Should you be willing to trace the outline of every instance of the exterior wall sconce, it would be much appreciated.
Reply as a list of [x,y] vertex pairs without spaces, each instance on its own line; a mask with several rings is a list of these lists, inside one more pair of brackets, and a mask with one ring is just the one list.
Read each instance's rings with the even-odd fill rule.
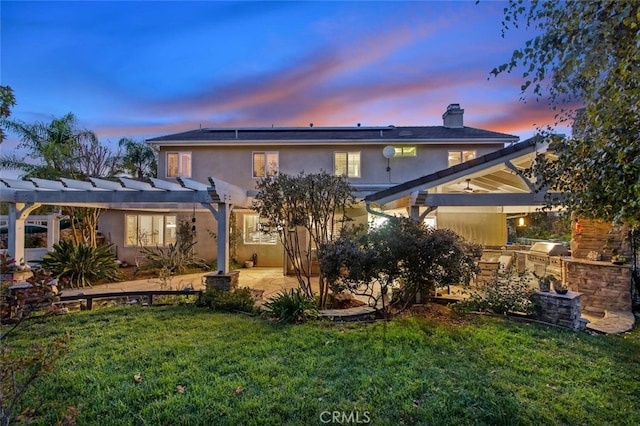
[[523,227],[525,226],[525,221],[524,217],[520,217],[518,220],[518,226]]

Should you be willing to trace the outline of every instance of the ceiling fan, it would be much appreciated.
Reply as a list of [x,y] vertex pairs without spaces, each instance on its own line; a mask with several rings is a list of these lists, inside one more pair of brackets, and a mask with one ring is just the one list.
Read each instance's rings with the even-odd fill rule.
[[461,182],[454,184],[450,187],[448,192],[453,193],[462,193],[462,192],[470,194],[475,193],[484,193],[488,192],[486,190],[473,188],[470,183],[472,179],[466,179],[465,182],[466,182],[466,186],[460,187],[464,184]]
[[470,180],[472,179],[466,179],[467,186],[463,189],[464,192],[469,193],[473,193],[474,191],[470,186]]
[[455,192],[462,192],[471,194],[474,193],[486,193],[487,191],[482,189],[478,189],[471,187],[470,183],[471,179],[466,179],[466,185],[462,190],[452,191]]

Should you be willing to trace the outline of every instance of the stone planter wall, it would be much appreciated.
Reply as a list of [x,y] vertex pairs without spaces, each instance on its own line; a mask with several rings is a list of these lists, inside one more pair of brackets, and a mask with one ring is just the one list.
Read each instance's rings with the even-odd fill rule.
[[615,265],[609,262],[583,260],[585,259],[565,258],[563,262],[563,277],[570,291],[583,293],[582,304],[584,312],[588,314],[602,315],[607,311],[622,311],[631,312],[632,308],[631,291],[631,270],[629,265]]
[[557,294],[553,292],[535,292],[534,299],[539,308],[538,315],[538,319],[545,322],[575,330],[584,330],[587,321],[581,320],[581,293],[571,292],[564,295]]

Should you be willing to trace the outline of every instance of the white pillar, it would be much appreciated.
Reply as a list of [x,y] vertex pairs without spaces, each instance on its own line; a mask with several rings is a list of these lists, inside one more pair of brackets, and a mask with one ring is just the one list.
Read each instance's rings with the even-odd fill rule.
[[227,274],[229,271],[229,225],[230,213],[232,208],[231,204],[221,202],[216,203],[217,209],[212,204],[206,203],[201,204],[210,210],[216,220],[218,225],[217,236],[217,264],[219,273]]
[[25,222],[30,212],[40,206],[40,204],[34,203],[9,203],[8,207],[8,248],[7,253],[15,259],[18,264],[25,260],[25,247],[24,243],[25,235]]
[[218,210],[217,218],[218,226],[218,240],[217,255],[218,271],[221,271],[225,274],[229,272],[229,223],[231,206],[225,203],[218,203]]
[[47,220],[47,250],[52,252],[54,243],[59,242],[60,236],[60,220],[57,214],[53,213],[48,215]]

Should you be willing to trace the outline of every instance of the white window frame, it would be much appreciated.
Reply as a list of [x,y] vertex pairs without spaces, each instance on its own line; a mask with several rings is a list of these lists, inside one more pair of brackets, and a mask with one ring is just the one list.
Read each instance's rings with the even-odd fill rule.
[[[362,170],[361,151],[334,151],[334,174],[337,176],[343,176],[349,178],[360,178],[362,175]],[[346,154],[346,173],[339,174],[337,168],[337,156],[340,154]],[[357,155],[357,163],[354,170],[349,169],[353,169],[354,165],[350,164],[350,156],[354,156]]]
[[[180,177],[191,178],[192,174],[192,153],[189,151],[170,151],[165,154],[166,163],[166,167],[165,174],[167,178]],[[170,156],[174,155],[176,156],[177,164],[177,174],[170,174]]]
[[[448,150],[448,168],[477,158],[477,150]],[[458,154],[458,160],[452,160],[452,154]]]
[[[279,151],[253,151],[252,154],[252,178],[260,178],[268,176],[274,176],[278,175],[279,171]],[[255,163],[256,157],[261,155],[263,156],[263,167],[261,175],[256,173],[256,165]],[[273,162],[274,155],[275,157],[275,166],[271,163],[269,163],[269,159]]]
[[[124,239],[124,243],[125,247],[137,247],[160,246],[165,247],[176,242],[177,224],[177,215],[151,214],[125,214]],[[141,224],[146,222],[151,224],[149,232],[141,232],[140,229]],[[131,226],[135,226],[135,231],[130,229]]]
[[244,245],[277,245],[277,233],[268,233],[261,230],[260,227],[261,218],[256,214],[245,214],[243,218],[243,239]]

